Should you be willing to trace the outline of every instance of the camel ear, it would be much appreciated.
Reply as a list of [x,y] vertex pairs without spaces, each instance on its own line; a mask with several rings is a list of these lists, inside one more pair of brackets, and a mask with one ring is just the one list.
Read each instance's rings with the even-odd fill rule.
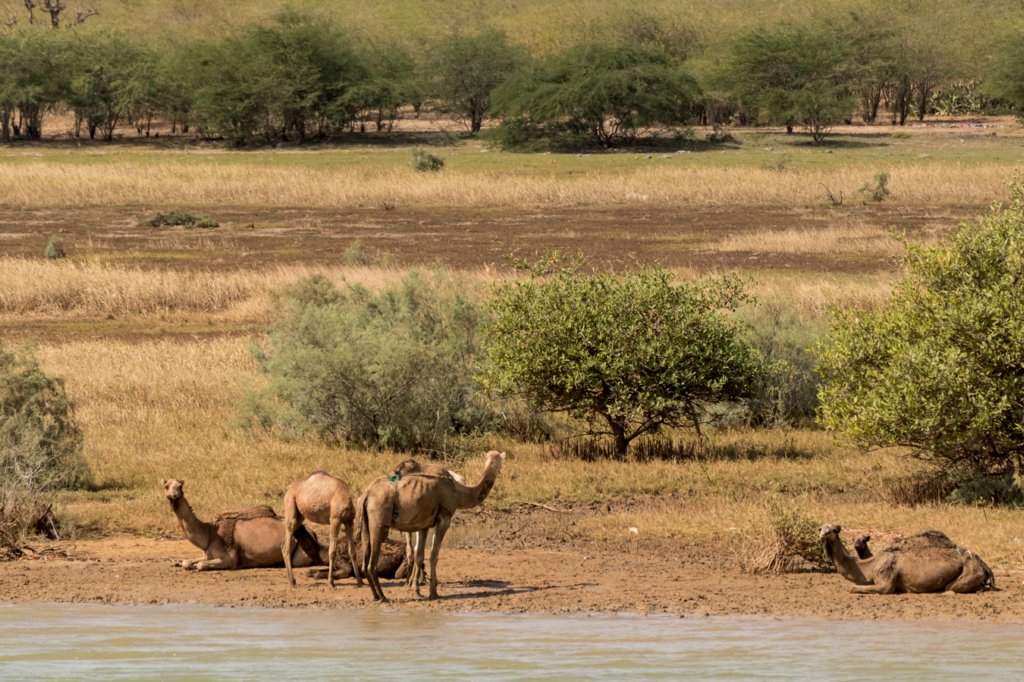
[[838,535],[841,531],[842,529],[840,525],[835,525],[834,527],[833,525],[834,532]]
[[500,452],[499,455],[500,458],[504,461],[506,458],[506,453],[504,452]]
[[168,479],[164,479],[166,478],[162,479],[161,480],[161,487],[166,487],[168,483]]

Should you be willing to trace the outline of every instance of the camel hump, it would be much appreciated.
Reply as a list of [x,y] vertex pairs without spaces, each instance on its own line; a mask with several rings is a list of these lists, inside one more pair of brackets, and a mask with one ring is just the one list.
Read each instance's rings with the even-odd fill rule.
[[273,508],[267,505],[258,505],[248,509],[239,511],[224,512],[216,517],[215,523],[231,520],[232,521],[246,520],[260,518],[279,518]]

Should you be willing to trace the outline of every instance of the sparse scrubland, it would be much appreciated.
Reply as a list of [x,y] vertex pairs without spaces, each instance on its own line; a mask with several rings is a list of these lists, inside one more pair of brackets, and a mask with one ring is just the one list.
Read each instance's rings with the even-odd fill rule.
[[[64,378],[85,435],[85,453],[93,478],[93,490],[65,493],[62,499],[79,533],[167,533],[173,525],[154,486],[161,476],[185,476],[198,508],[211,512],[258,502],[277,503],[287,482],[315,467],[335,471],[359,487],[390,467],[401,454],[326,445],[311,435],[291,440],[243,427],[245,396],[268,382],[253,354],[269,325],[272,293],[318,272],[336,284],[359,284],[375,292],[399,284],[410,265],[317,266],[315,254],[302,263],[217,266],[246,236],[246,226],[224,219],[217,235],[140,224],[153,210],[186,206],[217,217],[239,207],[256,212],[266,205],[324,207],[394,200],[402,209],[429,210],[440,203],[489,207],[489,230],[516,230],[500,221],[522,203],[555,214],[595,205],[613,215],[626,203],[701,212],[717,206],[746,206],[746,218],[719,232],[705,232],[684,247],[698,253],[777,254],[813,259],[853,258],[855,268],[814,274],[752,263],[735,267],[755,297],[745,318],[759,322],[792,314],[801,326],[825,330],[831,306],[876,308],[888,299],[905,243],[932,243],[955,226],[955,217],[916,231],[901,226],[898,212],[880,220],[866,201],[831,219],[819,186],[826,183],[855,202],[856,191],[884,164],[893,179],[889,206],[905,208],[950,203],[977,209],[1005,194],[1013,163],[1003,156],[1016,138],[958,137],[925,130],[909,139],[881,139],[876,149],[837,150],[826,155],[756,133],[725,153],[522,157],[484,151],[467,142],[447,150],[443,174],[413,174],[405,153],[390,150],[257,152],[258,158],[215,151],[152,151],[129,148],[99,155],[42,150],[43,161],[30,161],[27,150],[14,149],[4,160],[5,206],[90,220],[89,206],[118,207],[122,218],[102,218],[86,233],[64,232],[68,258],[56,261],[26,255],[0,258],[0,313],[6,340],[33,342],[43,368]],[[899,506],[901,489],[923,466],[892,450],[863,453],[822,431],[788,427],[752,429],[735,424],[708,432],[706,443],[684,430],[670,433],[677,460],[577,461],[558,443],[519,443],[507,435],[462,436],[435,454],[471,471],[478,463],[471,453],[494,446],[513,453],[491,503],[506,509],[529,503],[572,506],[608,500],[632,500],[622,511],[587,518],[579,532],[595,539],[616,538],[624,526],[643,527],[649,536],[755,547],[771,526],[767,503],[772,493],[792,497],[813,517],[891,531],[937,525],[998,563],[1020,562],[1021,549],[1012,528],[1017,512],[929,503],[919,507]],[[525,277],[503,265],[466,266],[466,254],[451,244],[452,263],[420,266],[483,301],[493,285]],[[800,207],[789,228],[759,229],[758,210]],[[928,147],[940,158],[947,144],[973,151],[964,162],[916,158]],[[792,169],[766,170],[767,147],[779,148]],[[30,238],[35,228],[11,220],[13,241]],[[644,240],[642,223],[619,225],[616,231]],[[128,258],[117,252],[118,238],[139,239]],[[195,257],[164,268],[162,259],[175,252]],[[676,276],[690,280],[705,268],[675,267]],[[387,245],[371,236],[364,238],[375,253],[387,255]],[[45,244],[49,228],[35,236]],[[288,225],[273,230],[287,238]],[[992,149],[994,161],[980,161]]]
[[[81,434],[89,483],[57,494],[61,536],[83,539],[121,535],[168,537],[177,531],[156,483],[165,476],[184,478],[199,516],[264,503],[279,507],[287,483],[315,469],[326,469],[360,489],[409,454],[442,460],[474,481],[483,451],[494,448],[510,454],[486,508],[511,515],[537,510],[577,513],[572,526],[544,536],[622,553],[681,546],[754,571],[784,518],[834,523],[887,535],[938,527],[1006,574],[1024,566],[1020,512],[1000,490],[953,491],[941,468],[896,447],[863,449],[815,424],[818,382],[814,360],[840,309],[880,314],[907,271],[907,254],[943,243],[961,221],[985,215],[992,203],[1005,202],[1020,165],[1021,126],[1011,116],[980,116],[954,118],[931,107],[923,124],[829,126],[830,138],[820,145],[776,127],[652,126],[650,140],[613,151],[589,144],[564,152],[514,153],[501,149],[485,117],[483,138],[461,136],[464,120],[444,107],[395,102],[390,124],[364,109],[324,139],[281,139],[281,129],[236,151],[217,135],[183,134],[162,118],[152,123],[164,136],[131,143],[138,130],[113,126],[110,145],[74,137],[75,114],[60,105],[46,112],[49,139],[0,146],[0,353],[27,343],[44,373],[63,378]],[[480,392],[489,412],[475,421],[453,408],[436,409],[434,419],[457,425],[426,434],[375,423],[358,434],[324,397],[331,390],[318,375],[314,400],[289,358],[275,360],[274,352],[295,352],[316,370],[348,362],[369,374],[425,327],[474,361],[489,328],[451,342],[451,306],[484,310],[499,291],[530,281],[527,269],[555,252],[583,257],[586,269],[623,274],[655,267],[687,285],[709,275],[736,274],[747,298],[728,311],[729,321],[750,330],[749,341],[768,361],[750,408],[709,406],[717,420],[697,434],[680,419],[632,444],[624,457],[600,437],[581,437],[586,419],[535,413],[511,396]],[[691,53],[682,56],[704,88],[704,114],[715,100],[712,55],[752,28],[739,2],[709,13],[692,7],[693,34],[668,2],[648,5],[654,23],[615,23],[634,6],[607,2],[583,31],[630,41],[616,26],[679,48],[692,35]],[[518,13],[490,12],[486,3],[457,3],[472,25],[499,27],[514,45],[539,58],[562,52],[579,41],[541,29],[556,17],[588,17],[583,5],[526,2]],[[105,4],[104,14],[129,27],[144,13],[179,23],[196,39],[219,40],[253,21],[267,23],[276,3],[240,3],[230,22],[200,3]],[[312,282],[327,303],[362,301],[379,317],[430,318],[383,339],[361,339],[359,357],[339,357],[326,342],[354,338],[363,319],[343,311],[284,322],[291,294]],[[450,27],[425,17],[422,3],[353,3],[346,15],[370,36],[394,33],[410,50],[427,43],[401,27],[422,20],[427,40],[449,35]],[[317,406],[324,418],[290,422],[255,405],[260,397]],[[394,301],[414,270],[442,303],[415,294]],[[456,546],[472,547],[488,530],[457,525],[449,537]],[[963,40],[955,53],[973,68],[990,65]],[[50,239],[59,239],[63,258],[46,257]],[[430,394],[407,410],[418,415],[437,396]],[[155,219],[167,214],[199,217],[190,223]],[[793,19],[786,3],[775,3],[779,21]],[[436,380],[460,388],[468,373]],[[452,356],[424,360],[424,374]],[[419,173],[411,159],[438,159]],[[357,123],[382,125],[368,134],[357,132]]]

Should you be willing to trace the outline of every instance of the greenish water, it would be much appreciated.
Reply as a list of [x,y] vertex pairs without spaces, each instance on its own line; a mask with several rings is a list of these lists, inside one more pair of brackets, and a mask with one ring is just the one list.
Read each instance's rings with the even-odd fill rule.
[[347,610],[219,608],[199,606],[110,606],[54,604],[0,605],[0,680],[142,680],[252,679],[493,680],[571,679],[576,680],[754,680],[1024,680],[1024,626],[997,624],[891,623],[736,617],[684,618],[625,616],[573,616],[428,613],[383,609]]

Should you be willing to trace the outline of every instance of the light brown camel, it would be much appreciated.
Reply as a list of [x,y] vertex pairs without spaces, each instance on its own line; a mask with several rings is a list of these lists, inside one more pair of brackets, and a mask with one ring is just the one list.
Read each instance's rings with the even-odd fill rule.
[[971,593],[995,588],[994,577],[991,570],[977,555],[956,545],[945,534],[933,530],[898,539],[889,547],[865,559],[856,559],[849,555],[839,537],[841,526],[826,525],[821,528],[820,534],[826,553],[833,561],[839,574],[856,585],[850,591],[861,594],[928,593],[941,592]]
[[[478,506],[486,499],[500,471],[506,455],[502,452],[490,451],[485,454],[485,469],[481,480],[476,486],[466,486],[449,478],[424,474],[394,475],[378,479],[370,484],[357,503],[360,513],[358,519],[365,554],[363,566],[376,601],[388,601],[381,588],[376,569],[380,547],[390,528],[409,533],[417,533],[434,526],[434,538],[431,549],[429,599],[438,598],[436,566],[442,542],[456,510]],[[418,547],[414,570],[413,583],[416,594],[420,596],[417,567],[422,561],[423,544]]]
[[[404,533],[405,539],[405,558],[395,575],[396,578],[406,578],[407,584],[411,584],[415,574],[422,585],[425,581],[425,574],[422,551],[418,556],[417,571],[412,568],[417,557],[417,551],[420,546],[425,547],[427,538],[427,530],[422,530],[415,534],[411,533]],[[419,462],[414,459],[407,459],[398,464],[392,474],[400,477],[410,474],[423,474],[452,479],[461,484],[465,484],[465,479],[459,474],[439,464],[431,462]]]
[[353,542],[353,529],[355,510],[351,489],[345,482],[323,471],[315,471],[305,478],[293,482],[286,491],[284,501],[284,513],[286,534],[280,550],[286,566],[288,578],[292,587],[296,586],[290,557],[293,549],[293,540],[304,519],[323,525],[329,525],[328,574],[329,584],[334,587],[334,570],[340,532],[343,526],[349,555],[357,585],[363,584]]
[[[184,560],[177,564],[186,569],[201,570],[225,570],[241,568],[280,566],[282,562],[281,547],[285,535],[283,522],[269,506],[257,506],[245,511],[222,514],[212,523],[203,522],[196,517],[184,495],[184,479],[161,479],[161,485],[187,539],[204,552],[204,556],[196,560]],[[303,567],[321,563],[318,541],[306,531],[298,537],[298,544],[291,559],[296,566]]]

